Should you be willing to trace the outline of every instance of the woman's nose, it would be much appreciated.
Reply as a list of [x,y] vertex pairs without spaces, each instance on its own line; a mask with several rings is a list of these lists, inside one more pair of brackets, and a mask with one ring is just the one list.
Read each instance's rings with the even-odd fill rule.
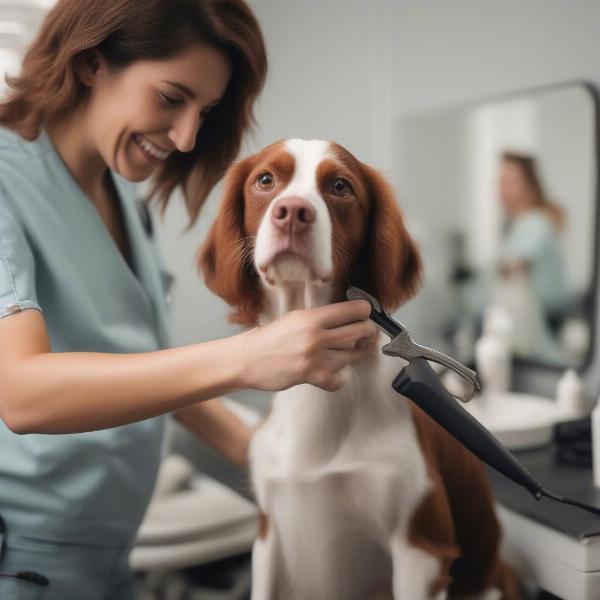
[[188,111],[175,121],[169,133],[169,138],[175,145],[178,151],[183,152],[190,152],[195,147],[196,139],[201,123],[201,117],[194,111]]

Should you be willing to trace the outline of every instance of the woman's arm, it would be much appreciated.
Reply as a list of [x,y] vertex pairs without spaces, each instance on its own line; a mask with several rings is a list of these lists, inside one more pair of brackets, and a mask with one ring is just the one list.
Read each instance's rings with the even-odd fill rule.
[[370,304],[363,300],[337,303],[315,308],[293,310],[272,322],[231,337],[173,349],[131,354],[86,353],[82,352],[66,353],[52,352],[43,316],[37,310],[28,310],[0,319],[0,417],[10,429],[18,433],[70,433],[90,431],[123,425],[180,409],[245,388],[273,391],[282,390],[303,383],[308,383],[329,391],[341,390],[345,380],[341,370],[347,364],[363,359],[372,349],[367,346],[357,349],[359,340],[376,340],[376,327],[369,318]]
[[175,412],[175,417],[184,425],[208,444],[232,462],[241,467],[247,466],[248,452],[249,443],[254,429],[249,427],[233,412],[227,409],[219,398],[181,409]]
[[17,433],[69,433],[90,431],[123,425],[179,409],[241,389],[243,366],[237,336],[178,348],[137,354],[71,353],[52,353],[42,314],[34,309],[0,319],[0,416],[9,428]]

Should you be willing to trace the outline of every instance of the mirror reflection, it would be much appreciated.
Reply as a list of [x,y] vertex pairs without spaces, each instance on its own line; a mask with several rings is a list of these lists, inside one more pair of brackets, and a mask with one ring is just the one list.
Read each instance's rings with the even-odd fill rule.
[[424,334],[433,344],[443,338],[464,361],[472,359],[476,340],[491,322],[503,321],[516,356],[558,366],[583,366],[590,348],[593,299],[592,281],[596,216],[596,168],[594,98],[583,85],[571,85],[514,96],[509,99],[485,102],[402,119],[397,132],[398,185],[408,214],[413,218],[426,261],[426,286],[420,298],[429,317]]

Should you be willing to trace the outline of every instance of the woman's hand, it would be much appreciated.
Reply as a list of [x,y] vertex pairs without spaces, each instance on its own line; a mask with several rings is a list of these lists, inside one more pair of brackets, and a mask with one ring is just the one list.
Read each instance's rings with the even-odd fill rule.
[[243,357],[244,362],[242,378],[245,387],[267,391],[280,391],[299,384],[308,383],[329,391],[340,390],[344,383],[340,371],[345,365],[364,358],[371,343],[375,338],[377,330],[374,324],[369,318],[371,308],[368,302],[360,300],[337,303],[317,308],[292,310],[269,324],[252,329],[239,335],[240,351],[238,355]]
[[504,279],[509,279],[516,276],[524,276],[528,274],[529,270],[529,265],[527,261],[521,260],[515,260],[511,261],[506,261],[501,264],[498,268],[500,276]]

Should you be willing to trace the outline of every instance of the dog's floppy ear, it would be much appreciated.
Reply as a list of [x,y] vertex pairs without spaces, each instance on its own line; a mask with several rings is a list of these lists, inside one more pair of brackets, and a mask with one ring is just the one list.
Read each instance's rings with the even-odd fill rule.
[[198,267],[208,288],[225,300],[234,309],[229,318],[230,322],[249,326],[256,325],[262,302],[259,290],[259,279],[251,261],[252,255],[244,228],[244,184],[254,164],[256,154],[235,163],[230,167],[224,182],[224,190],[217,216],[209,231],[206,239],[198,251]]
[[415,242],[407,230],[391,186],[380,173],[368,166],[361,164],[369,190],[371,206],[370,218],[366,241],[352,276],[351,283],[377,298],[385,309],[394,310],[413,296],[417,291],[421,283],[422,265],[419,251]]

